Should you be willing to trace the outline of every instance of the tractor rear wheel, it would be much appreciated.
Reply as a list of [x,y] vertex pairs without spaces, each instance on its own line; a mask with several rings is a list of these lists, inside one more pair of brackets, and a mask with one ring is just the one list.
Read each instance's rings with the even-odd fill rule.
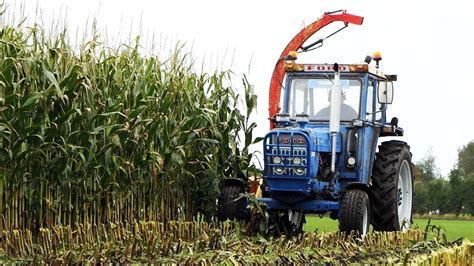
[[366,192],[362,190],[357,189],[353,189],[348,191],[344,194],[341,202],[341,206],[339,216],[339,230],[348,234],[352,231],[359,235],[364,236],[369,232],[370,218],[370,203],[369,198]]
[[223,221],[228,219],[231,220],[237,219],[240,220],[245,219],[246,201],[245,197],[239,198],[241,197],[241,193],[245,193],[245,189],[243,186],[235,185],[225,185],[222,190],[218,202],[218,216],[219,220]]
[[371,201],[372,203],[373,217],[372,223],[375,231],[404,231],[409,228],[412,216],[413,192],[413,180],[412,171],[413,165],[411,161],[412,155],[410,152],[410,148],[405,142],[397,141],[388,141],[381,144],[374,163],[372,174]]

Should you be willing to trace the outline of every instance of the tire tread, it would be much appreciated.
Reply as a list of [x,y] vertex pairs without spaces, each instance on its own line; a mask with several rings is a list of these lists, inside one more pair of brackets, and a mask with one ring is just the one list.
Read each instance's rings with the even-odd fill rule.
[[382,143],[379,147],[379,151],[376,156],[376,159],[373,166],[372,177],[372,186],[370,192],[372,206],[372,224],[375,231],[399,231],[400,229],[398,218],[397,186],[398,180],[398,173],[401,163],[405,160],[409,161],[411,173],[413,166],[411,162],[412,155],[410,152],[410,147],[405,142],[399,141],[388,141]]
[[367,206],[368,216],[369,214],[368,220],[370,223],[370,213],[369,198],[366,192],[362,190],[354,189],[346,192],[342,198],[340,214],[339,221],[339,230],[348,234],[352,231],[358,233],[362,232],[363,227],[364,206]]
[[244,188],[239,186],[233,185],[228,186],[224,186],[221,192],[218,202],[218,218],[222,221],[229,219],[231,220],[238,219],[243,219],[243,212],[246,206],[245,199],[243,198],[236,200],[240,195],[240,193],[244,193]]

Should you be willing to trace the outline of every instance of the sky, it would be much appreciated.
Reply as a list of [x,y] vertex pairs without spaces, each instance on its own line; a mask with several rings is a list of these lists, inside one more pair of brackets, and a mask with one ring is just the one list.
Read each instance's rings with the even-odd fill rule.
[[[236,81],[242,73],[247,75],[258,96],[258,109],[253,118],[258,124],[255,135],[263,136],[268,130],[268,90],[273,68],[281,52],[297,32],[322,16],[324,12],[345,9],[349,13],[365,17],[362,26],[351,25],[346,29],[325,41],[323,47],[299,58],[299,62],[314,63],[353,63],[362,62],[366,56],[378,51],[382,52],[381,70],[388,74],[398,74],[398,80],[395,84],[394,103],[388,107],[388,117],[397,116],[401,127],[406,131],[403,140],[410,144],[414,161],[419,161],[428,154],[435,156],[441,175],[446,176],[456,163],[458,149],[474,139],[474,35],[470,1],[465,0],[437,1],[362,1],[335,0],[291,1],[206,0],[194,1],[98,0],[26,0],[22,1],[4,0],[10,8],[6,21],[18,20],[22,12],[28,19],[28,24],[37,21],[49,26],[52,21],[62,20],[73,33],[76,28],[80,33],[95,17],[97,26],[112,43],[132,39],[139,33],[147,43],[152,43],[163,52],[178,42],[185,43],[195,58],[202,61],[206,68],[223,70],[230,69],[236,74]],[[328,35],[342,25],[333,23],[314,37],[319,38]]]

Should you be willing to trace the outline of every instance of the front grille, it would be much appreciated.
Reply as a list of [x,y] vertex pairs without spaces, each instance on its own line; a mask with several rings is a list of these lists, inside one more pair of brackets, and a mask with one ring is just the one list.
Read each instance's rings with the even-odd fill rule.
[[291,132],[292,133],[272,132],[265,138],[265,168],[267,176],[282,177],[288,176],[297,177],[306,177],[309,172],[309,168],[308,163],[309,159],[308,144],[309,142],[307,136],[301,133]]

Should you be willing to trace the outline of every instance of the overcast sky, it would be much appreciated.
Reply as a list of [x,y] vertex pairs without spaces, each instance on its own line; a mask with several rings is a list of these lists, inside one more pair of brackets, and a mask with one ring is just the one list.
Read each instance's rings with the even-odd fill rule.
[[[397,116],[405,132],[404,140],[410,144],[415,161],[424,157],[430,148],[443,175],[447,175],[457,161],[457,149],[474,139],[474,40],[471,1],[456,0],[446,1],[278,1],[221,0],[217,1],[202,0],[198,1],[95,0],[69,1],[65,0],[15,1],[5,0],[6,4],[17,9],[20,4],[25,5],[24,12],[31,22],[40,14],[44,23],[58,19],[67,21],[70,31],[83,28],[94,16],[99,26],[113,43],[141,33],[144,39],[154,35],[158,46],[168,47],[179,39],[192,47],[194,58],[205,58],[209,68],[231,69],[238,74],[247,73],[259,100],[257,119],[259,125],[256,134],[263,136],[268,130],[268,89],[272,71],[279,54],[291,39],[303,26],[311,23],[327,11],[345,9],[350,13],[366,17],[362,26],[353,25],[326,41],[324,47],[302,57],[301,62],[328,63],[349,63],[362,62],[365,56],[377,50],[382,52],[381,70],[388,74],[398,74],[394,102],[389,108],[388,117]],[[342,25],[333,25],[317,36],[323,37]],[[10,12],[8,21],[19,17],[17,13]]]

